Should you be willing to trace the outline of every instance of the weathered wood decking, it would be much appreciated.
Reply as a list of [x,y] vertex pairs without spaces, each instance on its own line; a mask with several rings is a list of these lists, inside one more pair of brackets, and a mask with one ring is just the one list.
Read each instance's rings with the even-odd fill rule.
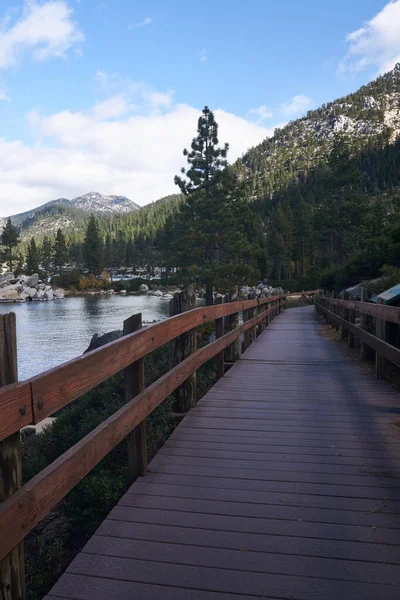
[[284,311],[183,421],[152,462],[147,475],[135,482],[51,591],[48,599],[228,600],[254,598],[304,600],[390,600],[400,597],[400,426],[400,395],[386,383],[374,379],[321,335],[312,307]]

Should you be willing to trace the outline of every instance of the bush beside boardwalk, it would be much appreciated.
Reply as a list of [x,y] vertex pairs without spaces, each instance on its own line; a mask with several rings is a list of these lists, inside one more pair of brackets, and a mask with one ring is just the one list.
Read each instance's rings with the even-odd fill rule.
[[[46,518],[41,521],[26,539],[27,600],[39,600],[45,595],[127,489],[127,458],[126,443],[122,442],[79,484],[65,498]],[[26,482],[125,404],[123,375],[118,374],[86,394],[56,415],[57,420],[40,435],[29,437],[23,441],[23,477]],[[147,436],[149,460],[153,457],[172,432],[176,424],[173,413],[174,399],[169,396],[147,419]],[[145,358],[145,381],[148,386],[168,371],[168,345],[153,352]],[[211,360],[197,371],[197,399],[201,398],[215,381],[215,363]],[[199,347],[207,344],[214,325],[210,323],[199,329],[197,342]]]

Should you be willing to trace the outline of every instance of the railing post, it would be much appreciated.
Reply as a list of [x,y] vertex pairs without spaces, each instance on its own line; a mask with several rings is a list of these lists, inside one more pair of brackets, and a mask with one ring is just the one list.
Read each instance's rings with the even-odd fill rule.
[[[216,378],[217,380],[223,377],[225,368],[224,363],[224,349],[216,355]],[[224,321],[223,317],[215,320],[215,334],[216,340],[224,335]],[[215,304],[223,304],[223,297],[215,299]]]
[[[225,362],[229,364],[224,366],[229,368],[239,358],[239,344],[238,340],[235,341],[225,349]],[[232,331],[238,327],[239,319],[239,313],[237,312],[228,316],[225,321],[225,333]],[[228,295],[228,301],[232,302],[236,300],[236,294],[232,293]]]
[[[248,334],[248,338],[249,346],[252,344],[255,338],[255,328],[253,327],[246,332]],[[254,312],[255,310],[254,308],[250,308],[248,311],[248,319],[250,320],[255,316]],[[254,292],[248,295],[248,299],[251,300],[255,300],[255,296]]]
[[[363,361],[367,361],[372,360],[373,356],[373,350],[365,343],[361,341],[360,352],[360,359]],[[361,313],[361,328],[367,331],[371,330],[370,329],[370,320],[369,316]],[[361,289],[361,301],[368,301],[368,295],[366,290],[363,286]]]
[[[20,433],[17,432],[0,442],[0,502],[4,501],[18,490],[22,484],[22,467]],[[25,600],[24,542],[22,541],[6,556],[0,562],[0,599],[5,600]],[[17,357],[16,319],[15,313],[0,315],[0,387],[13,383],[18,380]]]
[[[344,306],[342,306],[341,310],[341,314],[342,318],[348,321],[349,319],[349,309]],[[349,337],[349,330],[342,326],[341,329],[341,339],[343,340]],[[342,299],[344,300],[348,300],[349,296],[348,292],[343,292],[342,295]]]
[[[339,307],[336,305],[332,305],[332,312],[334,312],[334,314],[338,314],[340,311],[339,312]],[[340,326],[341,325],[338,325],[336,321],[334,321],[332,322],[332,326],[335,330],[339,330]],[[332,298],[337,300],[338,296],[337,292],[333,291],[332,294]]]
[[[146,428],[146,420],[144,419],[137,427],[127,435],[128,463],[128,482],[130,486],[139,476],[145,475],[147,468],[147,451]],[[124,370],[125,392],[125,398],[127,402],[145,389],[144,374],[144,359],[142,358],[128,366]],[[123,324],[123,335],[127,335],[136,331],[142,328],[142,314],[138,313],[125,320]]]
[[[250,344],[250,331],[248,330],[244,333],[243,346],[243,352],[245,352],[248,348]],[[250,310],[252,309],[247,309],[243,311],[243,323],[244,323],[249,320],[250,316]],[[247,297],[247,300],[251,299],[250,298],[250,293]]]
[[[170,368],[174,367],[192,354],[196,349],[196,329],[194,328],[171,341],[169,345],[169,358]],[[196,373],[193,373],[175,392],[178,413],[186,413],[196,405]],[[175,294],[169,305],[169,315],[173,316],[196,308],[196,300],[195,285],[190,285],[185,289]]]
[[[385,376],[385,357],[376,352],[375,356],[376,366],[376,379],[383,379]],[[376,318],[376,336],[382,340],[386,341],[386,322],[384,319],[380,319]],[[382,299],[378,297],[378,304],[383,305],[384,303]]]

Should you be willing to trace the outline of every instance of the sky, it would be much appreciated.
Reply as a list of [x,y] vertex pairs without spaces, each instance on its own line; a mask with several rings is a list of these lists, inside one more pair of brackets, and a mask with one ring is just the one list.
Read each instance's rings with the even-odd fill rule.
[[239,0],[204,0],[200,3],[179,0],[0,0],[0,217],[18,213],[60,197],[72,198],[90,191],[124,195],[142,206],[177,190],[172,177],[185,165],[182,149],[190,145],[201,109],[207,104],[215,113],[219,126],[220,142],[229,142],[231,162],[269,135],[278,127],[320,105],[349,93],[400,63],[400,0],[337,0],[332,4],[317,0]]

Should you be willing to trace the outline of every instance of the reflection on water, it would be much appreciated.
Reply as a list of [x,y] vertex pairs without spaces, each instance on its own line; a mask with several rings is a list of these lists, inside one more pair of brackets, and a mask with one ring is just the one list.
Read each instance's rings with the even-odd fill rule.
[[134,313],[141,312],[143,321],[162,320],[168,316],[168,301],[156,297],[145,295],[141,296],[86,296],[69,298],[50,302],[29,302],[21,304],[0,304],[0,314],[14,311],[17,316],[18,357],[19,379],[25,379],[80,355],[87,347],[94,333],[102,333],[122,328],[123,321]]

